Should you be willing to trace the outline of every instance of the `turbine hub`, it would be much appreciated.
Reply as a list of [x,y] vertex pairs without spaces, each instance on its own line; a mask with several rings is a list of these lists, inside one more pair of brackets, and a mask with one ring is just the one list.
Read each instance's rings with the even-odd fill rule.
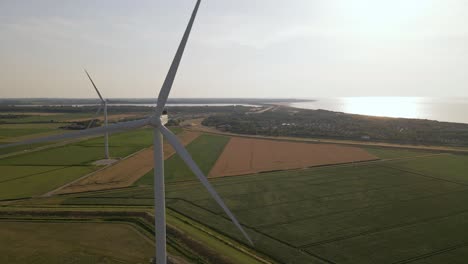
[[153,126],[153,127],[157,128],[163,125],[161,118],[156,116],[154,116],[149,119],[149,125]]

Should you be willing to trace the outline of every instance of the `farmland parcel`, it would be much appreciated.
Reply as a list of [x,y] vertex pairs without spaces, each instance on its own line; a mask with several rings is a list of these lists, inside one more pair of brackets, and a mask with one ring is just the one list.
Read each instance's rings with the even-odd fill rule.
[[[370,163],[358,163],[255,174],[233,177],[211,178],[213,185],[233,211],[254,240],[256,250],[282,263],[308,264],[319,263],[424,263],[435,264],[457,263],[468,258],[468,202],[468,156],[379,148],[372,148],[370,157],[386,159]],[[177,156],[171,156],[166,163],[167,197],[167,206],[191,220],[237,240],[241,243],[245,242],[235,228]],[[54,161],[41,159],[40,155],[33,153],[3,160],[1,167],[7,174],[1,176],[6,183],[24,180],[31,183],[29,192],[35,190],[33,185],[42,182],[40,175],[48,175],[63,169],[89,168],[91,160],[102,157],[102,138],[70,145],[71,149],[84,153],[78,157],[64,155],[64,149],[42,152],[54,156]],[[115,206],[132,208],[153,206],[152,179],[152,175],[143,177],[133,188],[60,196],[58,201],[64,205],[83,206]],[[205,173],[210,171],[221,153],[227,151],[229,138],[224,136],[202,135],[188,145],[188,149]],[[142,137],[123,134],[121,140],[112,141],[117,152],[126,153],[127,149],[120,149],[122,142],[133,142],[132,147],[143,147],[139,142]],[[269,153],[277,150],[264,151],[276,163],[260,163],[269,168],[278,164],[299,164],[289,162],[286,155],[273,156]],[[331,144],[326,144],[336,152],[348,147]],[[86,155],[87,151],[100,152],[95,156]],[[25,189],[23,184],[19,184],[14,191]],[[144,132],[147,141],[151,139],[151,133]],[[15,204],[34,202],[40,199],[29,201],[19,201]],[[305,144],[309,146],[320,146],[320,144]],[[5,186],[4,191],[14,188]],[[327,155],[320,155],[317,160]]]
[[[211,179],[215,187],[254,239],[255,249],[283,263],[309,264],[314,263],[422,263],[445,264],[444,259],[463,260],[468,258],[468,216],[468,175],[468,157],[448,154],[429,156],[413,153],[417,156],[392,161],[381,161],[371,164],[358,164],[258,174]],[[204,190],[200,184],[194,181],[180,181],[167,185],[167,204],[170,208],[233,238],[243,241],[232,224]],[[112,193],[88,194],[66,200],[64,204],[77,205],[117,205],[121,204],[147,206],[152,204],[152,188],[136,188]],[[199,158],[199,154],[193,152],[194,158]]]
[[31,263],[44,264],[74,263],[78,264],[93,263],[108,263],[112,264],[123,263],[146,263],[153,255],[153,242],[142,235],[130,225],[111,223],[75,223],[71,222],[63,223],[31,222],[8,222],[2,221],[0,227],[1,246],[0,251],[0,263],[22,263],[27,264]]
[[[72,193],[101,190],[126,187],[131,185],[141,177],[150,171],[154,167],[153,156],[153,147],[142,151],[126,159],[121,161],[114,165],[101,170],[62,189],[57,191],[57,194]],[[199,136],[199,133],[191,132],[184,132],[178,135],[183,144],[187,145]],[[165,143],[164,146],[164,154],[166,159],[173,155],[175,152],[169,144]]]
[[377,157],[360,148],[336,145],[332,144],[314,144],[268,140],[233,137],[227,145],[222,154],[211,171],[209,176],[216,177],[249,174],[268,171],[284,170],[336,164],[376,160]]

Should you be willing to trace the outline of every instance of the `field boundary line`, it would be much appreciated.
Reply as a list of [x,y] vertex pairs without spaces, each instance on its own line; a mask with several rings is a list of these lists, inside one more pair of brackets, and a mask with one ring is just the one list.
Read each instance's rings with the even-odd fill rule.
[[421,200],[425,199],[438,197],[462,192],[467,192],[468,190],[460,190],[460,191],[431,195],[419,197],[412,199],[399,201],[392,203],[384,203],[376,205],[373,205],[362,207],[339,211],[316,215],[314,216],[303,218],[291,221],[278,223],[276,224],[269,224],[261,226],[256,226],[256,228],[270,228],[279,225],[284,225],[304,220],[310,220],[315,218],[324,217],[335,215],[343,213],[347,213],[352,212],[357,210],[361,210],[373,208],[383,208],[388,207],[396,203],[406,203],[408,202]]
[[428,178],[434,179],[436,180],[443,181],[447,182],[464,186],[468,186],[468,184],[463,183],[449,180],[441,178],[439,178],[435,176],[427,175],[417,171],[414,171],[391,166],[392,165],[385,165],[379,164],[379,166],[380,166],[397,170],[421,176]]
[[[287,172],[300,172],[306,170],[312,170],[316,169],[321,170],[325,170],[332,167],[349,167],[354,165],[359,166],[371,166],[378,162],[383,161],[379,159],[375,160],[363,161],[356,162],[325,165],[300,168],[289,169],[283,170],[274,170],[261,172],[257,173],[245,174],[230,176],[211,177],[208,179],[212,182],[222,181],[230,178],[238,180],[242,180],[242,182],[220,184],[216,186],[223,186],[235,184],[240,184],[257,181],[253,179],[252,180],[252,176],[264,176],[267,174],[277,174]],[[168,185],[177,185],[182,183],[193,184],[199,182],[196,180],[181,180],[179,181],[173,181],[165,183]],[[310,178],[316,176],[304,175],[294,175],[289,177],[288,179],[292,178]]]
[[[283,241],[264,233],[249,225],[243,224],[245,223],[239,223],[242,225],[249,229],[250,229],[262,235],[289,247],[299,251],[300,252],[318,259],[319,260],[323,261],[329,264],[336,264],[336,263],[309,252],[306,251],[287,242]],[[208,212],[216,216],[220,217],[229,222],[231,222],[230,218],[226,218],[223,214],[216,213],[211,210],[181,198],[170,198],[174,200],[179,200],[192,205],[200,209]],[[191,217],[184,214],[175,208],[174,208],[169,205],[168,207],[172,210],[196,222],[199,222]],[[228,235],[220,231],[221,230],[214,229],[215,231],[228,237],[232,237]],[[231,238],[235,240],[237,239]],[[213,229],[212,227],[209,228]]]
[[59,187],[40,196],[41,197],[49,197],[53,195],[57,192],[69,186],[86,178],[96,173],[109,168],[121,162],[122,161],[132,157],[150,148],[151,147],[146,147],[125,157],[119,160],[118,161],[105,166],[97,170],[91,172],[77,179],[70,182]]
[[[103,190],[109,190],[127,187],[134,185],[137,181],[147,174],[152,170],[154,165],[151,158],[153,150],[153,146],[148,146],[125,157],[114,163],[99,170],[95,171],[91,174],[84,177],[76,182],[68,184],[68,186],[64,186],[59,190],[54,190],[55,194],[80,193],[85,193],[90,191]],[[201,133],[188,131],[181,139],[182,132],[178,136],[184,145],[188,145],[199,137]],[[165,151],[165,159],[168,159],[176,154],[171,147],[171,151]],[[170,147],[167,142],[164,142],[165,148],[169,148]],[[138,170],[134,170],[137,165]],[[116,174],[117,178],[113,178]],[[140,160],[143,163],[139,164]],[[87,178],[91,179],[88,182]]]
[[[70,198],[99,198],[101,197],[87,196],[75,196],[78,195],[92,195],[92,194],[104,191],[126,191],[124,190],[129,189],[136,188],[133,186],[129,186],[125,187],[118,187],[111,189],[97,190],[85,192],[75,192],[71,193],[57,194],[59,196],[70,196]],[[128,198],[127,196],[126,198]]]
[[26,154],[48,149],[51,148],[61,147],[66,145],[87,140],[96,138],[101,136],[103,135],[98,135],[96,136],[90,136],[77,139],[67,140],[41,146],[36,147],[31,149],[21,150],[6,154],[0,155],[0,159],[2,159],[6,158],[23,154]]
[[228,137],[229,139],[224,146],[222,150],[217,157],[210,169],[208,173],[206,174],[207,178],[215,178],[217,177],[212,177],[212,175],[211,173],[213,169],[219,160],[220,158],[227,149],[227,147],[230,143],[232,139],[232,137]]
[[[284,169],[268,170],[251,173],[240,174],[232,175],[227,175],[212,177],[209,178],[211,179],[217,179],[233,177],[248,176],[250,175],[263,174],[279,172],[292,171],[297,171],[310,169],[321,168],[340,166],[344,166],[359,165],[369,163],[373,163],[385,160],[383,160],[379,158],[378,158],[366,160],[357,161],[345,162],[329,164],[322,164],[318,165],[301,167],[288,169]],[[252,163],[253,155],[251,152],[252,159],[250,161],[251,164]],[[253,168],[252,164],[249,165]]]
[[[272,262],[253,253],[249,250],[240,245],[239,246],[228,240],[236,241],[229,237],[230,236],[225,236],[209,227],[202,224],[195,220],[188,218],[183,214],[179,212],[174,210],[171,215],[175,218],[184,223],[204,233],[209,235],[217,240],[250,256],[254,258],[263,263],[272,264]],[[196,225],[192,224],[187,220],[182,218],[184,217],[197,224]],[[271,257],[267,255],[268,258],[272,258]],[[176,228],[178,227],[173,227]]]
[[[276,193],[279,189],[284,190],[293,190],[299,187],[321,186],[322,185],[331,183],[352,182],[352,181],[361,180],[366,177],[368,178],[372,178],[375,176],[358,176],[354,178],[350,179],[346,179],[334,180],[324,182],[312,183],[299,183],[296,185],[291,187],[274,189],[270,191],[255,191],[247,193],[241,193],[237,194],[237,193],[229,195],[224,195],[224,197],[230,197],[230,198],[246,196],[253,194]],[[387,189],[404,186],[411,186],[415,184],[420,184],[423,180],[421,182],[410,184],[397,184],[380,187],[366,189],[355,191],[346,192],[320,196],[314,195],[314,197],[318,201],[323,198],[344,195],[356,193],[361,193],[376,190],[382,190]],[[286,201],[264,205],[262,208],[270,206],[275,205],[285,204],[298,201],[311,200],[309,199],[300,199],[298,200],[294,200]],[[210,198],[203,198],[201,199],[193,199],[193,201],[202,201]],[[430,180],[425,180],[426,182],[430,182]],[[222,186],[227,186],[226,184]]]
[[[348,167],[353,165],[364,166],[372,166],[376,162],[381,160],[374,160],[370,161],[363,161],[351,163],[345,163],[326,165],[317,166],[301,168],[290,169],[284,170],[274,170],[255,173],[229,176],[210,177],[209,180],[212,182],[220,181],[231,178],[233,179],[242,180],[242,182],[230,183],[216,185],[219,186],[224,186],[236,184],[241,184],[250,182],[254,182],[257,180],[252,179],[251,180],[252,176],[265,176],[265,174],[277,174],[287,172],[298,172],[306,170],[321,169],[326,169],[329,167]],[[196,179],[194,180],[184,180],[167,182],[166,185],[176,185],[184,183],[191,184],[199,183]],[[292,175],[287,179],[294,178],[310,178],[316,176],[304,175]],[[338,182],[337,180],[332,182]]]
[[[62,218],[44,217],[40,218],[22,217],[17,217],[13,216],[9,218],[0,218],[0,222],[23,223],[41,223],[50,224],[65,223],[88,224],[92,223],[95,224],[121,225],[126,228],[128,228],[138,236],[145,240],[154,246],[154,231],[153,221],[149,221],[144,217],[139,216],[131,217],[119,217],[105,216],[101,218],[90,217],[76,218],[67,218],[69,217]],[[210,256],[210,253],[215,253],[206,245],[198,243],[201,246],[194,250],[188,242],[191,239],[189,234],[182,232],[169,223],[168,228],[168,234],[176,237],[177,239],[168,236],[168,244],[171,246],[185,258],[190,259],[194,255],[188,255],[182,251],[179,251],[178,248],[187,249],[191,249],[197,258],[199,257],[206,258]],[[146,211],[145,214],[152,218],[153,215]],[[172,258],[174,257],[171,253],[168,258]],[[228,262],[223,261],[219,263],[227,264]],[[271,264],[273,263],[267,262],[267,264]]]
[[13,181],[21,179],[35,176],[51,172],[57,171],[71,167],[69,166],[50,166],[53,167],[59,167],[57,168],[56,168],[42,172],[34,173],[29,175],[21,176],[19,177],[6,180],[0,181],[0,184],[7,182]]
[[[209,177],[209,179],[215,181],[224,179],[229,178],[245,178],[250,177],[254,175],[259,175],[272,173],[291,172],[307,170],[318,169],[324,169],[336,167],[366,166],[370,166],[375,164],[378,165],[382,163],[399,160],[413,159],[426,157],[433,156],[445,155],[449,155],[451,153],[436,153],[433,154],[405,157],[390,159],[383,159],[377,158],[377,159],[349,162],[330,164],[319,165],[281,170],[276,170],[264,171],[253,173],[224,176]],[[172,185],[176,185],[182,183],[193,183],[198,182],[195,180],[183,180],[179,181],[175,181],[167,182],[167,184]],[[306,177],[304,176],[295,176],[298,177]],[[244,182],[250,182],[249,180]]]
[[435,251],[425,254],[397,262],[393,262],[392,264],[404,264],[413,262],[419,260],[428,258],[442,254],[461,248],[466,247],[468,246],[468,242],[460,244],[454,246],[439,250]]
[[[112,221],[105,221],[106,217],[104,217],[101,219],[92,217],[86,218],[87,217],[79,218],[66,217],[60,218],[44,217],[40,218],[24,217],[13,216],[8,218],[0,218],[0,222],[4,222],[21,223],[19,222],[28,223],[44,223],[48,224],[65,223],[69,223],[84,224],[88,223],[103,224],[118,224],[127,226],[133,229],[141,237],[149,242],[154,244],[154,240],[152,240],[150,236],[143,234],[149,232],[145,230],[133,222],[124,220],[124,219]],[[131,217],[127,217],[130,219]]]
[[[0,222],[32,222],[57,223],[88,223],[93,222],[107,224],[124,224],[129,226],[137,231],[146,239],[150,239],[154,235],[154,231],[148,232],[149,230],[131,220],[133,219],[141,219],[145,225],[153,229],[152,221],[147,220],[155,216],[149,210],[139,210],[127,215],[126,210],[120,209],[116,209],[108,211],[96,210],[89,210],[84,213],[78,210],[74,211],[70,211],[70,209],[65,210],[58,208],[55,210],[49,210],[33,209],[17,211],[13,210],[0,210]],[[220,242],[253,258],[263,263],[270,264],[277,263],[269,260],[269,255],[260,256],[260,252],[253,251],[240,245],[235,245],[234,240],[229,241],[230,237],[228,236],[223,237],[223,235],[202,224],[195,220],[190,220],[197,225],[191,224],[188,219],[184,219],[184,215],[174,211],[171,215],[179,221],[192,227],[206,234]],[[177,225],[169,224],[171,229],[181,232]],[[185,237],[189,238],[190,236]]]
[[447,218],[459,215],[468,213],[468,209],[467,209],[445,215],[426,218],[417,221],[413,221],[396,225],[391,225],[384,228],[377,228],[363,232],[358,233],[351,235],[344,236],[322,241],[321,242],[311,243],[299,246],[301,248],[305,248],[314,247],[320,245],[332,243],[357,237],[362,236],[366,236],[371,234],[383,232],[394,229],[398,229],[409,226],[414,226],[418,225],[422,223],[427,223],[435,220]]
[[312,143],[335,144],[358,146],[375,147],[379,147],[395,149],[409,149],[414,150],[437,151],[448,152],[462,154],[468,154],[468,149],[461,147],[458,150],[457,147],[443,146],[417,145],[407,145],[395,143],[377,142],[361,142],[343,139],[316,138],[286,137],[263,136],[259,135],[241,134],[231,133],[218,131],[211,127],[207,127],[200,125],[201,126],[187,128],[185,129],[189,130],[207,133],[210,134],[218,134],[231,136],[236,137],[269,139],[270,140],[286,141]]
[[393,158],[381,159],[382,162],[391,161],[406,160],[411,159],[415,159],[427,157],[437,156],[454,155],[451,153],[447,153],[441,152],[443,153],[436,153],[420,155],[413,156],[401,157]]
[[[238,243],[243,244],[239,240],[232,236],[214,227],[200,223],[200,221],[189,215],[185,214],[176,208],[172,207],[168,205],[168,206],[170,210],[179,214],[196,223],[212,230],[215,232],[227,237]],[[193,206],[198,207],[203,210],[214,215],[214,216],[218,216],[222,218],[222,219],[230,222],[230,219],[226,219],[223,217],[217,214],[215,214],[205,208],[195,205]],[[275,257],[269,255],[262,251],[257,251],[267,256],[275,261],[279,263],[282,261],[278,261]],[[277,241],[275,238],[275,242],[276,241],[283,244],[287,246],[289,246],[281,241]],[[194,205],[185,200],[179,199],[183,202],[187,202],[189,204]],[[299,251],[300,252],[305,253],[301,250],[293,247],[292,248]],[[255,232],[257,232],[256,230],[247,226],[246,228],[248,228],[254,231]],[[260,234],[263,235],[262,233],[258,232]]]
[[[450,192],[418,197],[412,199],[402,200],[397,201],[371,205],[344,210],[321,214],[285,222],[274,223],[265,225],[256,226],[256,228],[268,228],[273,227],[277,225],[283,225],[292,223],[300,221],[313,219],[316,218],[334,215],[343,213],[352,212],[356,210],[359,210],[373,208],[384,208],[392,205],[396,203],[403,203],[420,200],[441,196],[447,195],[460,192],[464,192],[468,191],[468,190],[462,190],[454,192]],[[383,188],[379,189],[374,189],[370,191],[382,190],[387,188]],[[236,212],[248,211],[246,210],[236,210]],[[306,210],[302,210],[302,212],[310,212]],[[400,187],[403,185],[393,186],[396,187]],[[296,202],[301,202],[305,200],[301,200]],[[253,209],[258,209],[257,207]],[[417,185],[418,183],[413,184]]]
[[78,194],[83,195],[87,195],[85,196],[80,196],[83,197],[96,197],[92,195],[98,195],[102,193],[103,194],[117,192],[123,192],[128,191],[133,189],[138,190],[147,190],[151,189],[145,186],[126,186],[128,187],[115,188],[113,189],[97,190],[86,192],[69,193],[65,194],[58,194],[61,196],[70,196],[75,198],[77,197],[73,197]]
[[[230,143],[226,146],[227,150],[222,153],[211,171],[210,176],[214,178],[231,177],[241,175],[247,175],[277,171],[285,171],[293,169],[300,169],[327,166],[338,164],[355,163],[364,161],[379,160],[378,157],[361,148],[356,147],[324,144],[312,144],[301,142],[284,142],[265,139],[250,139],[238,137],[231,137]],[[272,151],[281,153],[281,155],[272,155]],[[324,152],[325,155],[317,155],[318,152]]]
[[338,264],[328,259],[326,259],[314,253],[309,252],[299,247],[297,247],[285,241],[279,239],[263,232],[255,228],[250,228],[256,232],[277,242],[285,245],[296,250],[297,250],[302,253],[313,257],[325,262],[329,264]]

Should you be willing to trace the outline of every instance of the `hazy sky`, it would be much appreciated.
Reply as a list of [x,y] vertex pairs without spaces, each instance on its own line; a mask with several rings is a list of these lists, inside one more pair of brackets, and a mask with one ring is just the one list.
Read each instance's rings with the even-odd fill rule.
[[[404,96],[468,96],[468,0],[210,0],[204,0],[201,7],[172,92],[171,97],[310,97],[383,95]],[[98,1],[56,0],[1,0],[0,5],[0,97],[96,97],[83,71],[86,66],[105,97],[156,97],[196,1],[189,0],[102,0]]]

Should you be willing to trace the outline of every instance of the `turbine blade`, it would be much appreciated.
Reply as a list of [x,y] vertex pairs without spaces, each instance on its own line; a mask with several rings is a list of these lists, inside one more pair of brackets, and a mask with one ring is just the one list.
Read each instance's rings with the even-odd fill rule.
[[171,131],[164,126],[160,126],[159,128],[161,132],[167,140],[173,147],[179,155],[190,168],[215,200],[228,216],[234,224],[241,232],[251,245],[253,246],[253,242],[230,210],[225,204],[221,198],[212,186],[211,184],[197,165],[193,160],[191,156],[178,139]]
[[201,2],[201,0],[198,0],[196,4],[189,22],[185,32],[179,46],[174,58],[161,89],[158,97],[156,109],[156,117],[161,116],[163,111],[173,84],[175,78],[177,73],[178,68],[184,52],[185,47],[187,42],[194,22]]
[[86,74],[91,82],[93,86],[96,91],[102,102],[105,102],[101,94],[96,86],[94,82],[90,76],[86,69],[84,70]]
[[93,116],[93,117],[90,121],[86,129],[89,129],[92,125],[94,122],[94,121],[101,111],[102,109],[102,104],[100,104],[97,111]]
[[57,135],[50,136],[32,139],[24,141],[7,144],[0,145],[0,149],[10,147],[29,144],[42,143],[62,140],[69,139],[75,139],[85,137],[98,135],[103,134],[107,131],[110,133],[115,133],[138,128],[149,124],[149,120],[147,117],[146,119],[124,122],[113,124],[106,127],[91,128],[91,129]]

